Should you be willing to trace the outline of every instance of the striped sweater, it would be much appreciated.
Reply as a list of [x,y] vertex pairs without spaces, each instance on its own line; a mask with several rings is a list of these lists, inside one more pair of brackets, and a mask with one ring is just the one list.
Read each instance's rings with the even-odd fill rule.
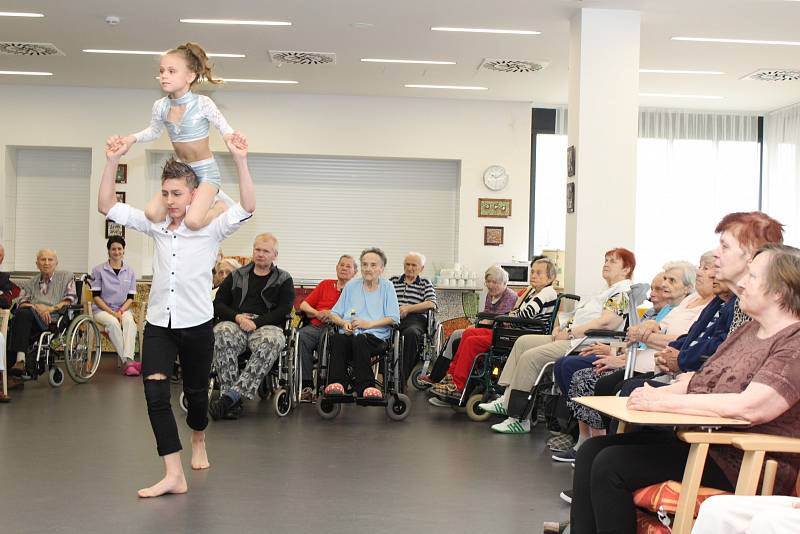
[[555,290],[551,286],[547,286],[538,292],[534,292],[533,287],[528,287],[518,300],[510,315],[530,319],[540,319],[548,322],[555,308],[557,297]]

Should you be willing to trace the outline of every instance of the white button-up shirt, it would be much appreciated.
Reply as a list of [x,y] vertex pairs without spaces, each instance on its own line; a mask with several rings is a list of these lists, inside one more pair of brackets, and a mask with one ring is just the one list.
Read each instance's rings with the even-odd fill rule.
[[211,298],[212,272],[220,243],[234,232],[252,216],[238,203],[216,218],[207,226],[197,231],[189,230],[183,222],[175,231],[167,229],[172,221],[168,216],[164,222],[154,223],[148,220],[142,211],[123,203],[116,203],[108,213],[107,218],[117,223],[151,236],[155,244],[155,255],[153,259],[153,278],[147,310],[147,322],[160,327],[186,328],[203,324],[213,318],[213,306]]

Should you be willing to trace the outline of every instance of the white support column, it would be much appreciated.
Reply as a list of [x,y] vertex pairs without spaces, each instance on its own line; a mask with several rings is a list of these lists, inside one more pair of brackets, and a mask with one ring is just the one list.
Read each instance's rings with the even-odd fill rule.
[[580,294],[594,294],[602,287],[601,268],[604,251],[619,246],[634,250],[636,155],[638,131],[639,55],[640,47],[640,12],[634,11],[584,8],[578,11],[571,21],[569,97],[569,145],[576,147],[576,176],[567,180],[575,186],[575,213],[567,214],[566,231],[566,266],[565,287]]

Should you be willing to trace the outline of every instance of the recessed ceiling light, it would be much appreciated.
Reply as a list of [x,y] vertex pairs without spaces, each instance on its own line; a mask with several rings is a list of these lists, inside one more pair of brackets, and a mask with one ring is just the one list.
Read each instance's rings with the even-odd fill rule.
[[781,45],[792,46],[800,46],[800,42],[796,41],[759,40],[747,39],[714,38],[692,37],[687,37],[679,36],[677,37],[672,37],[672,40],[679,41],[709,42],[722,43],[745,44]]
[[722,96],[706,95],[677,94],[653,93],[639,93],[639,97],[652,97],[675,98],[698,99],[722,99]]
[[450,61],[422,60],[396,59],[385,59],[367,58],[362,58],[360,62],[385,63],[417,64],[447,65],[454,65],[457,63]]
[[409,88],[437,89],[467,90],[488,90],[488,87],[472,86],[466,86],[444,85],[435,85],[413,84],[405,84],[404,87]]
[[444,27],[443,27],[431,27],[431,31],[459,32],[480,33],[510,34],[529,35],[538,35],[542,33],[538,31],[526,30],[497,29],[475,28]]
[[17,17],[36,18],[40,18],[45,16],[44,14],[40,13],[15,12],[14,12],[0,12],[0,17]]
[[297,84],[300,82],[292,80],[281,80],[259,79],[233,78],[221,78],[221,80],[225,82],[242,83],[251,83],[274,84]]
[[14,75],[37,76],[51,76],[54,74],[50,72],[30,71],[9,71],[1,70],[0,75]]
[[689,74],[712,75],[722,75],[726,73],[719,71],[686,70],[680,70],[658,69],[640,69],[639,72],[642,73],[670,74]]
[[200,19],[187,18],[183,19],[179,19],[182,23],[203,24],[234,25],[245,25],[268,26],[291,26],[292,22],[280,21],[271,21],[249,20],[219,19]]
[[[98,49],[83,49],[82,51],[86,53],[111,54],[145,55],[162,55],[167,51],[153,51],[131,50]],[[244,54],[211,53],[206,53],[208,57],[239,58],[246,58]]]

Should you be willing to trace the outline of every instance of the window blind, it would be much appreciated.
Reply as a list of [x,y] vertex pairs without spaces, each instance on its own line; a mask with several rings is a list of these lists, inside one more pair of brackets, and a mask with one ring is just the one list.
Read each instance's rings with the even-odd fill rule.
[[[250,255],[254,237],[261,232],[271,232],[279,238],[278,265],[290,272],[296,280],[334,277],[335,263],[342,254],[358,255],[362,249],[372,246],[381,247],[388,256],[387,276],[402,273],[402,259],[407,251],[416,250],[429,258],[425,275],[432,278],[437,267],[455,262],[457,251],[458,192],[458,162],[449,160],[384,159],[279,155],[250,155],[248,160],[257,195],[257,209],[254,217],[221,245],[226,255]],[[223,191],[238,201],[238,178],[230,154],[216,155],[223,179]],[[159,190],[161,166],[171,154],[162,152],[150,152],[150,174],[151,191]]]

